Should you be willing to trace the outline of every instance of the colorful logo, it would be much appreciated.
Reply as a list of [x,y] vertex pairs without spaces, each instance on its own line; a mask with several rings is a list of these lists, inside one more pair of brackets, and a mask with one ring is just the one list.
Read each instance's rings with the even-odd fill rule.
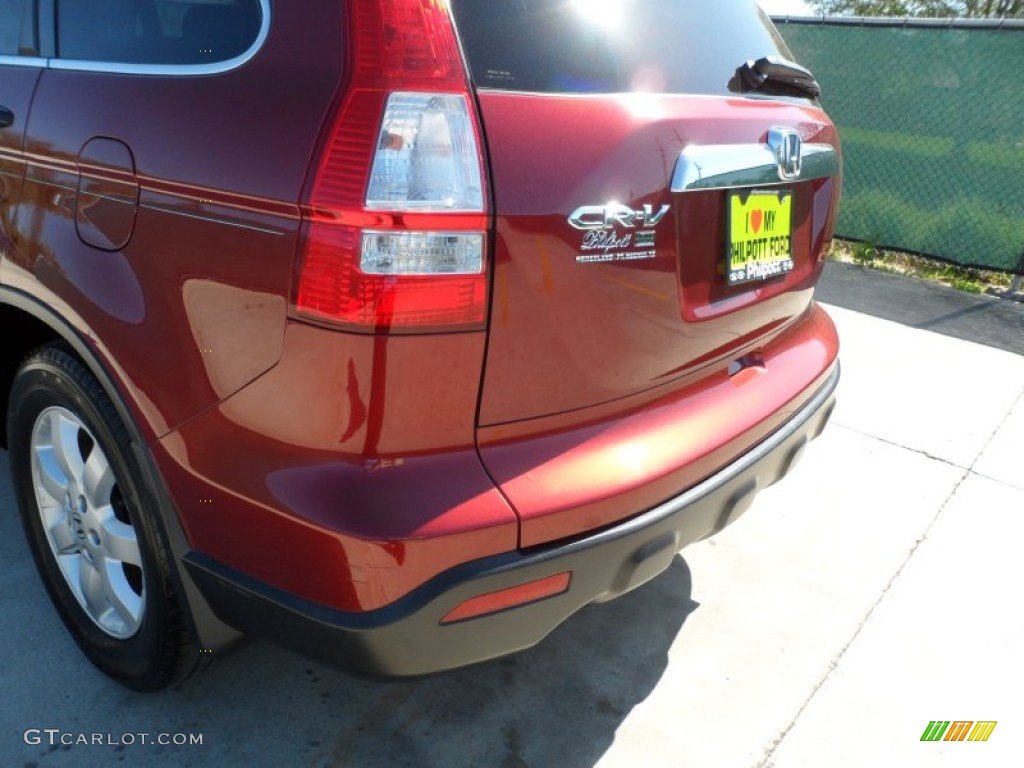
[[987,741],[995,728],[997,721],[930,721],[920,740],[925,741]]

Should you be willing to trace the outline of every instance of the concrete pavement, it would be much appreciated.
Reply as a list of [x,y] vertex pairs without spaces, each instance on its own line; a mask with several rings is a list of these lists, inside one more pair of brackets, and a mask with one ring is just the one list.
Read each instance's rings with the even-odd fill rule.
[[[162,695],[142,696],[122,690],[91,668],[62,629],[33,568],[13,507],[4,454],[0,452],[0,608],[6,617],[0,648],[0,766],[189,765],[312,766],[687,766],[725,768],[896,766],[1019,766],[1024,749],[1024,705],[1016,688],[1024,681],[1024,626],[1018,594],[1024,562],[1017,552],[1024,535],[1024,356],[860,313],[848,270],[830,264],[822,294],[846,307],[830,307],[842,336],[844,375],[834,421],[787,480],[761,494],[746,516],[716,538],[688,548],[662,577],[617,601],[589,608],[557,630],[544,644],[514,658],[416,682],[389,685],[360,681],[262,643],[247,643],[202,676]],[[70,746],[24,743],[29,728],[88,734],[202,733],[202,746]],[[998,720],[988,743],[921,743],[921,733],[932,720]],[[910,286],[871,276],[871,309],[906,301]],[[921,300],[920,311],[955,322],[962,297],[939,292],[938,303]],[[992,313],[975,309],[960,318]]]

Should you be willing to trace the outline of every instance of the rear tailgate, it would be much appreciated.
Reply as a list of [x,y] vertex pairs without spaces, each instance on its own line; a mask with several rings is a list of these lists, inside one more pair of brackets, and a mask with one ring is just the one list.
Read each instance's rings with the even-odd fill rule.
[[[756,188],[791,192],[792,270],[778,278],[729,286],[725,273],[728,191],[720,189],[673,192],[670,185],[687,147],[695,158],[726,143],[754,148],[765,141],[769,126],[793,126],[815,142],[830,141],[832,132],[824,116],[815,109],[777,103],[673,96],[637,97],[539,97],[515,94],[484,93],[479,96],[490,149],[497,214],[496,277],[480,423],[486,427],[600,404],[666,383],[712,361],[729,356],[783,326],[807,307],[819,269],[818,256],[833,191],[829,180]],[[583,207],[583,223],[612,216],[615,224],[609,229],[578,230],[568,219]],[[759,243],[771,247],[766,219]],[[618,215],[636,215],[635,223],[621,224]],[[666,210],[662,220],[645,226],[643,216],[653,219]]]
[[[495,275],[489,339],[479,418],[483,460],[522,518],[524,544],[609,522],[616,512],[589,515],[583,498],[576,518],[554,526],[531,519],[555,513],[558,502],[518,493],[516,479],[534,470],[520,458],[509,463],[505,444],[541,430],[563,429],[616,417],[616,402],[623,412],[635,410],[644,392],[660,398],[690,386],[752,350],[762,349],[808,311],[838,198],[837,140],[832,124],[816,104],[805,100],[739,97],[725,89],[733,71],[746,60],[777,52],[780,44],[769,21],[746,2],[707,4],[622,0],[599,3],[534,0],[498,4],[456,0],[454,7],[474,78],[488,148],[496,215]],[[800,144],[806,172],[787,181],[780,175],[779,158]],[[621,516],[635,512],[618,482],[615,508]],[[723,429],[718,443],[737,449],[735,430]],[[593,502],[608,500],[596,481]],[[651,480],[642,472],[633,474],[638,486]],[[810,370],[801,387],[810,385],[818,372]]]

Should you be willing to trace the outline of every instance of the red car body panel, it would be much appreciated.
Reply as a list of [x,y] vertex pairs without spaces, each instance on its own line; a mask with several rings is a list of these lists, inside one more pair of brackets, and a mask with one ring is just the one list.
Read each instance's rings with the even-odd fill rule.
[[[3,85],[3,104],[13,115],[14,122],[0,133],[0,217],[0,254],[12,251],[16,244],[13,238],[16,228],[13,212],[20,197],[25,169],[24,156],[22,150],[30,103],[40,72],[35,69],[28,69],[0,66],[0,75]],[[0,258],[0,271],[4,261]]]
[[484,471],[475,448],[475,410],[486,335],[478,333],[417,337],[344,334],[299,323],[288,325],[280,364],[244,389],[160,441],[157,458],[175,493],[193,546],[225,563],[318,603],[349,611],[370,610],[394,601],[428,579],[460,563],[516,548],[518,519]]
[[[520,546],[532,546],[603,526],[664,500],[673,490],[691,485],[756,444],[812,393],[839,353],[834,328],[821,310],[810,310],[813,287],[821,273],[823,248],[833,226],[837,198],[831,178],[794,184],[793,236],[795,268],[780,280],[730,287],[724,281],[724,191],[670,192],[676,160],[688,145],[763,143],[766,124],[795,127],[807,142],[837,143],[834,127],[819,109],[780,103],[645,94],[616,97],[541,96],[485,91],[478,96],[492,157],[492,173],[498,220],[494,296],[480,415],[483,462],[521,518]],[[650,260],[578,264],[585,236],[566,221],[579,205],[613,200],[634,208],[671,206],[671,214],[657,225],[656,257]],[[726,373],[731,360],[757,354],[764,373],[737,390]]]
[[[685,386],[668,386],[628,400],[543,419],[480,429],[481,454],[487,467],[521,518],[521,546],[528,547],[573,536],[582,528],[589,531],[616,522],[636,510],[648,509],[671,497],[679,488],[690,487],[756,444],[792,416],[818,389],[833,367],[839,343],[832,322],[816,305],[773,341],[760,348],[755,363],[731,375],[724,365]],[[817,372],[809,383],[806,378],[808,370]]]
[[[761,285],[728,288],[719,271],[723,261],[722,191],[671,194],[670,183],[680,152],[691,144],[748,144],[763,141],[767,124],[797,127],[808,142],[836,143],[835,131],[821,110],[780,103],[677,96],[561,97],[482,92],[479,97],[491,158],[498,231],[493,312],[480,420],[484,426],[531,418],[606,402],[666,383],[754,342],[806,308],[819,272],[823,230],[830,229],[831,210],[819,210],[835,198],[823,183],[795,185],[794,240],[796,268],[784,278]],[[657,226],[657,259],[590,266],[576,263],[583,234],[569,226],[566,219],[578,206],[615,200],[632,207],[672,205],[672,213]],[[812,224],[816,190],[822,195],[816,222]]]

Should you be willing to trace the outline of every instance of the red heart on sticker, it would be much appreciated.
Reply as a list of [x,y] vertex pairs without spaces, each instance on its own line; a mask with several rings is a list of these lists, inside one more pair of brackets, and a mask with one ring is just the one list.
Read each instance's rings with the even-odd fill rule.
[[758,233],[761,227],[762,222],[763,218],[763,210],[754,210],[751,214],[751,225],[754,233]]

